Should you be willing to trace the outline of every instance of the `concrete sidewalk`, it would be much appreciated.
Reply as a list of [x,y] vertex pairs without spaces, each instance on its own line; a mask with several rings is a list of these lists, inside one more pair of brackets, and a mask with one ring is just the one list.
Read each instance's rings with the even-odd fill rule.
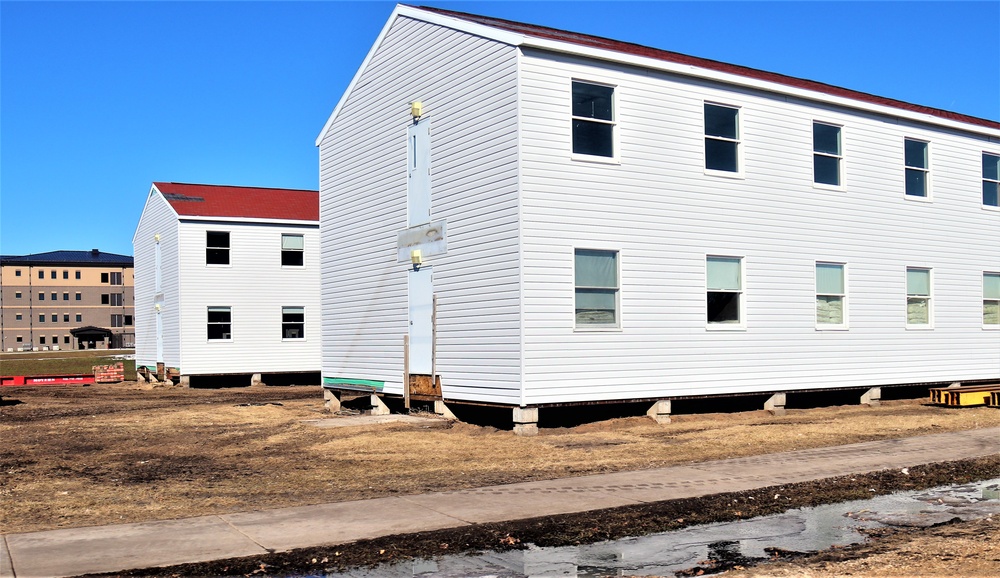
[[351,541],[400,533],[418,532],[488,522],[505,521],[691,497],[929,463],[978,457],[1000,453],[1000,427],[715,461],[634,472],[624,472],[402,497],[395,497],[183,519],[5,535],[0,542],[0,578],[58,577],[205,561]]

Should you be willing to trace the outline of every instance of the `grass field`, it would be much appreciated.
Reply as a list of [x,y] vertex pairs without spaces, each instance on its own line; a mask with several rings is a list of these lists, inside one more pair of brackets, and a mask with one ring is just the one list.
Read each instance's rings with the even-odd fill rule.
[[[84,351],[71,350],[67,351],[57,351],[4,353],[0,354],[0,375],[35,375],[92,373],[92,367],[96,365],[105,365],[114,363],[119,360],[116,356],[129,355],[133,354],[135,350],[88,350]],[[124,360],[125,380],[135,380],[136,376],[134,360]]]

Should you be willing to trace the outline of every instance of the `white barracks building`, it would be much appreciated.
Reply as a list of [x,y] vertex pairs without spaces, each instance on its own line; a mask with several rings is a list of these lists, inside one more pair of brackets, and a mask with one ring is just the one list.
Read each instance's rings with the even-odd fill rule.
[[665,414],[663,402],[678,397],[979,381],[1000,378],[1000,211],[997,194],[1000,159],[1000,123],[805,80],[612,40],[441,9],[397,6],[319,136],[323,328],[322,374],[325,387],[509,407],[525,432],[547,405],[646,400]]

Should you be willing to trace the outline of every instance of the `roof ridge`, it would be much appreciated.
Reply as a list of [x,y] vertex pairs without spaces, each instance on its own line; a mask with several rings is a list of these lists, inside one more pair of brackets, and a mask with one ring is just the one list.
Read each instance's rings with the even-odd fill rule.
[[216,184],[178,182],[172,181],[154,181],[153,185],[177,185],[203,187],[219,187],[243,189],[271,190],[276,191],[292,191],[318,193],[318,190],[314,189],[285,188],[281,187],[265,187],[238,185]]

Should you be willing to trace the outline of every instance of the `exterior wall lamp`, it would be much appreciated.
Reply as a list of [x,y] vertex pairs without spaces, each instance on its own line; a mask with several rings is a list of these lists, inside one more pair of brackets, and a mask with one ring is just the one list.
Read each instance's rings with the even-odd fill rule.
[[417,272],[422,264],[422,254],[420,249],[413,249],[411,252],[411,260],[413,271]]

